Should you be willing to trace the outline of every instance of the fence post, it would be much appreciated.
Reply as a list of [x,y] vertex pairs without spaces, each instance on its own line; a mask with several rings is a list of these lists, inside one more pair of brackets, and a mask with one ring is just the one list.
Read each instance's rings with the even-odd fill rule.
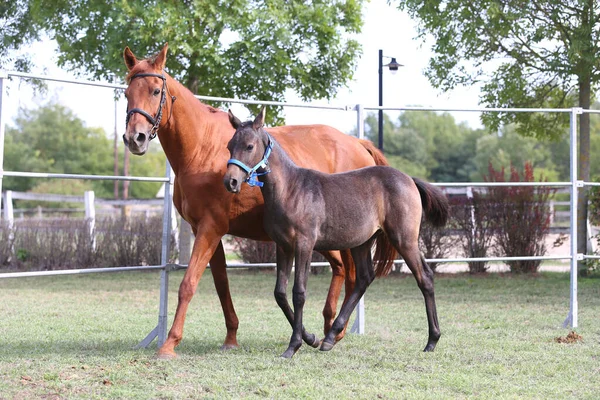
[[577,241],[578,188],[583,186],[583,182],[577,180],[577,115],[582,113],[582,108],[571,108],[570,119],[570,176],[571,180],[570,191],[570,224],[571,248],[570,271],[570,309],[567,317],[563,323],[563,327],[569,327],[576,328],[578,325],[578,308],[577,289],[578,267],[578,262],[584,256],[577,253],[578,242]]
[[160,348],[166,340],[167,334],[168,310],[168,270],[166,267],[169,261],[171,243],[170,243],[172,228],[172,205],[173,185],[174,181],[173,174],[169,161],[167,159],[166,166],[166,177],[169,179],[165,186],[164,198],[163,231],[161,259],[161,264],[165,267],[161,272],[160,304],[159,309],[158,334],[158,341],[157,346]]
[[364,129],[364,109],[362,105],[363,104],[358,104],[354,107],[357,113],[357,136],[360,140],[365,138]]
[[157,326],[134,348],[147,347],[157,337],[157,347],[160,348],[166,340],[167,334],[168,310],[168,277],[169,269],[168,267],[171,244],[172,222],[172,206],[173,184],[174,183],[173,174],[169,161],[167,159],[166,164],[166,173],[165,175],[168,180],[165,184],[163,207],[163,227],[162,236],[161,263],[162,267],[160,277],[160,288],[159,311],[158,321]]
[[96,245],[95,224],[96,220],[95,205],[95,195],[94,191],[85,191],[84,194],[85,216],[86,221],[88,230],[89,237],[91,240],[92,251],[96,251]]
[[[4,97],[4,86],[5,82],[8,77],[6,71],[0,69],[0,194],[2,193],[3,173],[4,146],[5,130],[5,119],[4,104],[5,106]],[[2,196],[0,196],[0,209],[2,206]]]
[[8,237],[9,243],[12,243],[10,250],[9,260],[15,255],[14,242],[15,235],[14,230],[14,215],[12,195],[12,191],[8,190],[5,191],[3,196],[0,196],[0,198],[4,197],[4,218],[7,224],[8,233]]

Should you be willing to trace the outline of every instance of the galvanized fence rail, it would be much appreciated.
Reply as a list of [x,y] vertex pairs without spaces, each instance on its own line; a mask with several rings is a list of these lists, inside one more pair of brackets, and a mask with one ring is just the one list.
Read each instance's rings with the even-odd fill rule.
[[[570,193],[570,228],[571,244],[569,254],[554,256],[495,257],[475,258],[428,259],[427,262],[446,262],[533,260],[570,260],[570,307],[563,326],[578,327],[577,278],[577,261],[585,259],[598,259],[598,256],[577,253],[577,208],[578,190],[586,186],[596,186],[600,184],[577,180],[577,116],[586,113],[600,113],[596,110],[587,110],[577,107],[568,109],[526,108],[482,108],[396,107],[372,107],[359,104],[351,106],[335,106],[234,99],[208,96],[196,96],[198,99],[230,103],[271,105],[293,107],[347,111],[356,113],[357,129],[359,138],[364,138],[365,110],[417,111],[474,112],[519,112],[570,113],[570,182],[541,182],[529,183],[525,182],[495,183],[474,182],[456,183],[433,183],[443,187],[533,186],[551,186],[568,188]],[[0,274],[0,279],[5,278],[131,271],[148,270],[160,270],[160,293],[158,322],[155,328],[140,342],[139,347],[146,347],[157,337],[159,347],[165,342],[167,331],[168,279],[170,271],[187,268],[186,265],[168,263],[171,227],[173,180],[172,171],[167,160],[165,177],[142,177],[98,175],[60,174],[7,171],[3,171],[4,142],[6,115],[4,111],[6,82],[10,77],[35,79],[108,88],[115,90],[124,90],[127,86],[103,82],[97,82],[75,79],[68,79],[27,73],[0,71],[0,192],[2,188],[2,180],[3,176],[42,178],[122,180],[131,181],[164,182],[169,190],[165,190],[163,206],[163,223],[161,265],[50,271],[5,273]],[[362,298],[357,308],[356,318],[352,331],[362,333],[364,329],[364,302]],[[248,264],[238,263],[228,263],[228,268],[249,268],[274,267],[275,263]],[[312,265],[330,265],[327,263],[315,263]],[[400,264],[402,259],[394,262]]]

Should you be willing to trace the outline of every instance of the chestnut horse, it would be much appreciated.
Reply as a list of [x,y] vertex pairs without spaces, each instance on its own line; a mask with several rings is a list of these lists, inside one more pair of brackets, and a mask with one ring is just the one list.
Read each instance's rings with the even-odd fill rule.
[[[123,137],[125,144],[134,155],[145,155],[151,139],[157,136],[175,174],[173,199],[176,209],[191,226],[195,237],[191,258],[179,289],[178,302],[173,323],[166,340],[158,352],[159,358],[175,357],[174,349],[182,339],[186,311],[209,261],[215,285],[223,309],[227,331],[223,349],[238,347],[236,336],[239,323],[230,295],[222,237],[226,234],[262,241],[270,240],[263,228],[263,199],[259,188],[244,188],[236,197],[227,191],[222,182],[229,154],[226,146],[235,131],[229,123],[228,114],[202,103],[187,89],[164,71],[167,54],[167,44],[151,59],[138,60],[127,46],[124,51],[124,60],[129,72],[127,76],[128,87],[125,92],[128,103],[126,131]],[[356,139],[328,126],[320,125],[284,126],[271,129],[272,134],[295,162],[300,165],[331,173],[351,170],[368,166],[388,164],[382,154],[368,141]],[[337,301],[346,276],[346,298],[352,290],[354,283],[354,267],[349,250],[321,252],[332,266],[332,281],[323,311],[325,332],[329,331],[336,313]]]
[[[301,346],[302,338],[312,345],[302,323],[311,251],[318,250],[350,249],[356,268],[356,285],[322,343],[320,350],[327,351],[334,347],[336,337],[346,325],[352,311],[375,277],[387,275],[398,251],[413,274],[424,297],[429,329],[429,338],[424,351],[433,351],[440,337],[434,292],[433,274],[420,251],[418,241],[422,213],[433,226],[445,226],[448,216],[448,201],[442,191],[433,185],[411,177],[389,166],[374,166],[346,172],[331,174],[300,167],[293,162],[276,140],[263,129],[265,113],[264,107],[254,121],[243,123],[230,112],[230,121],[236,131],[228,146],[231,155],[223,182],[229,192],[239,193],[244,182],[261,187],[265,203],[264,228],[277,245],[277,280],[274,297],[293,328],[289,346],[281,357],[291,358]],[[286,289],[293,263],[295,267],[293,295],[293,312],[287,300]],[[376,244],[374,269],[371,251]]]

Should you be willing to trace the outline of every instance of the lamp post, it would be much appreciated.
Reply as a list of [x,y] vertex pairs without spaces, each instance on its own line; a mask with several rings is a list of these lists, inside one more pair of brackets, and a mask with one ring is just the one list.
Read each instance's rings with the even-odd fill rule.
[[[383,52],[380,48],[379,53],[379,70],[378,68],[379,76],[379,107],[383,107],[383,67],[388,67],[392,74],[396,73],[399,67],[404,66],[397,62],[395,57],[388,57],[383,55]],[[378,113],[378,147],[383,153],[383,110],[379,108]],[[383,65],[383,57],[392,58],[389,64]]]

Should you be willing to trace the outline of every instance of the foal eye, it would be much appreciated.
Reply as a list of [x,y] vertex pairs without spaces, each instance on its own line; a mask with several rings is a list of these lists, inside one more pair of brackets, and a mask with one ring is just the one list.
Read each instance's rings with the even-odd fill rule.
[[253,150],[254,146],[253,144],[250,144],[248,145],[246,150],[250,151]]
[[154,90],[153,95],[156,96],[160,94],[160,90],[161,89],[157,88],[155,89]]

